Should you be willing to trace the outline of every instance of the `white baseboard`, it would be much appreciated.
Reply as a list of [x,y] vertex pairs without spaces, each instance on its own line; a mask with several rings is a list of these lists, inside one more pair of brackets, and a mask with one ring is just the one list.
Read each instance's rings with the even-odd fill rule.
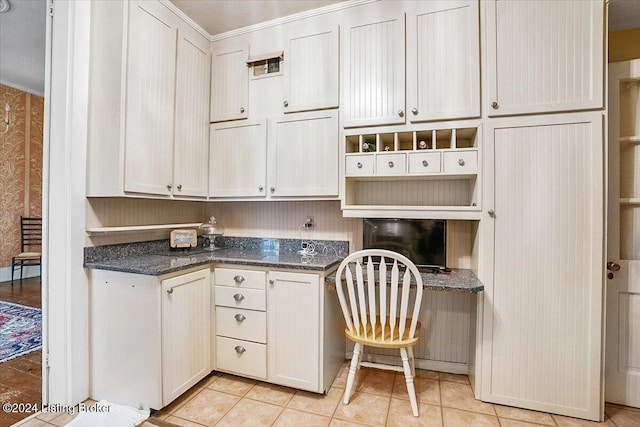
[[[40,274],[40,266],[25,266],[23,273],[23,278],[38,277]],[[0,282],[4,282],[11,281],[11,266],[6,267],[0,267]],[[20,275],[20,271],[16,270],[14,274],[14,281],[19,282]]]
[[[468,375],[468,364],[422,359],[415,358],[415,368],[456,374]],[[401,366],[402,362],[400,356],[391,356],[371,354],[366,354],[365,352],[363,360],[371,362],[388,364]],[[352,352],[346,352],[346,358],[351,359],[353,354]]]

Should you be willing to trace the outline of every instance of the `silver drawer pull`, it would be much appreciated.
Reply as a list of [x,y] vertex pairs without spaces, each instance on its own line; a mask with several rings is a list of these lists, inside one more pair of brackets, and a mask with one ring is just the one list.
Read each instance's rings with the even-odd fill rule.
[[236,302],[240,302],[246,298],[241,294],[236,294],[232,296],[234,297],[232,298],[234,298]]
[[360,169],[363,167],[362,163],[358,162],[357,164],[357,168]]
[[234,281],[239,284],[245,281],[245,279],[244,277],[240,275],[236,275],[234,278]]
[[429,164],[428,161],[424,160],[423,159],[422,164],[424,167],[428,167]]
[[460,159],[459,158],[458,163],[460,166],[464,166],[465,164],[465,163],[464,159]]
[[242,346],[237,346],[233,349],[235,349],[236,353],[241,354],[245,352],[247,350]]
[[394,162],[391,161],[389,162],[388,163],[389,168],[393,168],[394,166]]
[[236,314],[234,317],[236,321],[241,322],[245,320],[247,318],[242,314]]

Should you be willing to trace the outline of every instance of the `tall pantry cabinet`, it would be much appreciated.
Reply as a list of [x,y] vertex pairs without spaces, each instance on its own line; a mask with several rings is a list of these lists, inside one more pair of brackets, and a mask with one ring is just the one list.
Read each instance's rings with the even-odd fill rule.
[[484,192],[483,244],[485,256],[482,278],[485,285],[481,390],[481,399],[490,402],[596,420],[602,417],[602,360],[605,198],[603,81],[604,71],[604,33],[605,5],[603,1],[497,1],[485,2],[484,27],[486,44],[485,113],[489,116],[525,114],[515,117],[491,118],[485,121]]

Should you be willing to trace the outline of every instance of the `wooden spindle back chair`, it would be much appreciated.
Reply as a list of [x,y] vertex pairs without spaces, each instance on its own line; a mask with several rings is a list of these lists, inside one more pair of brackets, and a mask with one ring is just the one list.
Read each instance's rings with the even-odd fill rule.
[[23,275],[23,269],[27,266],[39,266],[41,276],[41,262],[42,240],[42,218],[38,217],[27,217],[21,216],[21,252],[12,258],[12,272],[11,283],[13,286],[14,274],[18,267],[20,270],[20,280],[22,283]]

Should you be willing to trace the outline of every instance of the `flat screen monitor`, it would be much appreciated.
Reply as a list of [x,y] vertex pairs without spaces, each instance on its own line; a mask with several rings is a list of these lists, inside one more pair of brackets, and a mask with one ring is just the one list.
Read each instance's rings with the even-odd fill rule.
[[386,249],[403,254],[419,267],[427,269],[446,269],[446,220],[398,219],[364,219],[363,230],[363,249]]

